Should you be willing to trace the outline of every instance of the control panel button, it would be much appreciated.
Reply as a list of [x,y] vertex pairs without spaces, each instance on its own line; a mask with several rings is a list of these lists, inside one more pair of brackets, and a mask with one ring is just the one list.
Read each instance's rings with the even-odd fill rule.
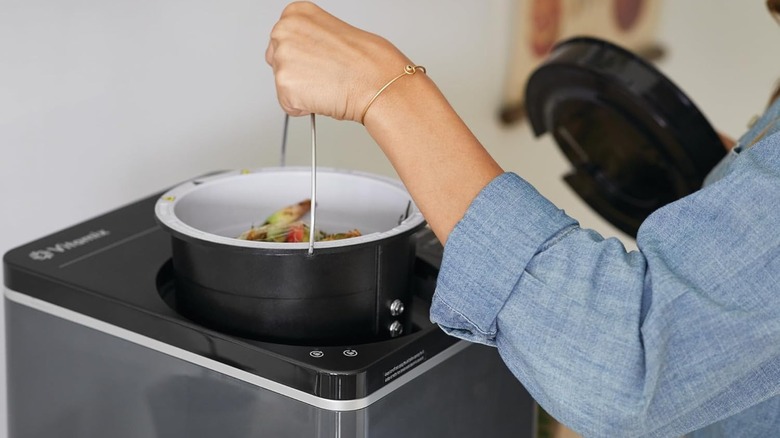
[[358,352],[355,350],[353,349],[343,350],[343,355],[349,357],[354,357],[358,355]]
[[398,321],[394,321],[390,324],[389,329],[391,337],[396,337],[402,334],[403,332],[403,325]]
[[401,315],[404,311],[404,306],[402,301],[398,299],[396,299],[391,303],[390,307],[390,311],[392,316],[397,316]]
[[314,350],[309,353],[309,355],[312,357],[316,358],[320,358],[324,356],[324,352],[323,352],[319,350]]

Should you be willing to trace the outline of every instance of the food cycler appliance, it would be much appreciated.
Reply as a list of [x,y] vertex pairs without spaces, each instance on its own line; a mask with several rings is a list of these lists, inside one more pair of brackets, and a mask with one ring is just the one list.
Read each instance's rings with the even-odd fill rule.
[[414,330],[395,339],[355,345],[295,345],[265,342],[233,336],[192,322],[176,312],[176,292],[172,276],[170,238],[155,221],[154,208],[159,193],[9,251],[4,257],[9,437],[394,437],[532,437],[535,432],[535,405],[529,395],[505,367],[494,349],[450,338],[428,320],[428,312],[441,250],[429,232],[419,238],[415,272],[415,302],[411,310]]

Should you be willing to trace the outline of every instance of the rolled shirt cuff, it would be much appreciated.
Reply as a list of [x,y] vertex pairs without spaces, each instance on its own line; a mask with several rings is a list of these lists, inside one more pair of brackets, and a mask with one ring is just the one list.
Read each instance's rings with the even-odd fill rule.
[[448,237],[430,313],[431,321],[437,324],[447,333],[474,342],[495,346],[497,316],[514,289],[530,260],[538,253],[579,224],[544,197],[532,186],[514,173],[504,173],[489,183],[472,202],[465,214]]

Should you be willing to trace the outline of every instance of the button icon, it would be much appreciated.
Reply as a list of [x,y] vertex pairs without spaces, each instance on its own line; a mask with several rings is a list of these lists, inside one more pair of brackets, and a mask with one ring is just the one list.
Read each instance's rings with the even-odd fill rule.
[[314,358],[320,358],[324,356],[324,352],[323,352],[319,350],[314,350],[310,352],[309,355]]
[[358,353],[357,351],[353,349],[348,349],[350,350],[344,350],[343,352],[344,356],[350,357],[354,357],[358,355]]

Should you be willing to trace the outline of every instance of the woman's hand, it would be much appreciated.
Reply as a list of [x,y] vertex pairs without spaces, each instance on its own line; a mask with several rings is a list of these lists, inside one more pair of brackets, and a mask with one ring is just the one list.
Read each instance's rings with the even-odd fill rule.
[[265,58],[274,71],[278,99],[283,109],[293,117],[313,113],[341,120],[359,121],[363,109],[379,88],[411,62],[401,52],[385,39],[352,26],[336,18],[310,2],[295,2],[287,6],[272,31]]
[[[393,165],[436,235],[443,243],[479,191],[502,171],[458,116],[427,74],[422,73],[401,78],[385,91],[372,104],[363,121],[368,132],[381,148]],[[379,89],[396,76],[411,62],[387,40],[349,25],[308,2],[297,2],[288,5],[272,32],[265,58],[274,70],[278,97],[283,109],[293,116],[315,113],[343,120],[360,121],[364,109]]]

